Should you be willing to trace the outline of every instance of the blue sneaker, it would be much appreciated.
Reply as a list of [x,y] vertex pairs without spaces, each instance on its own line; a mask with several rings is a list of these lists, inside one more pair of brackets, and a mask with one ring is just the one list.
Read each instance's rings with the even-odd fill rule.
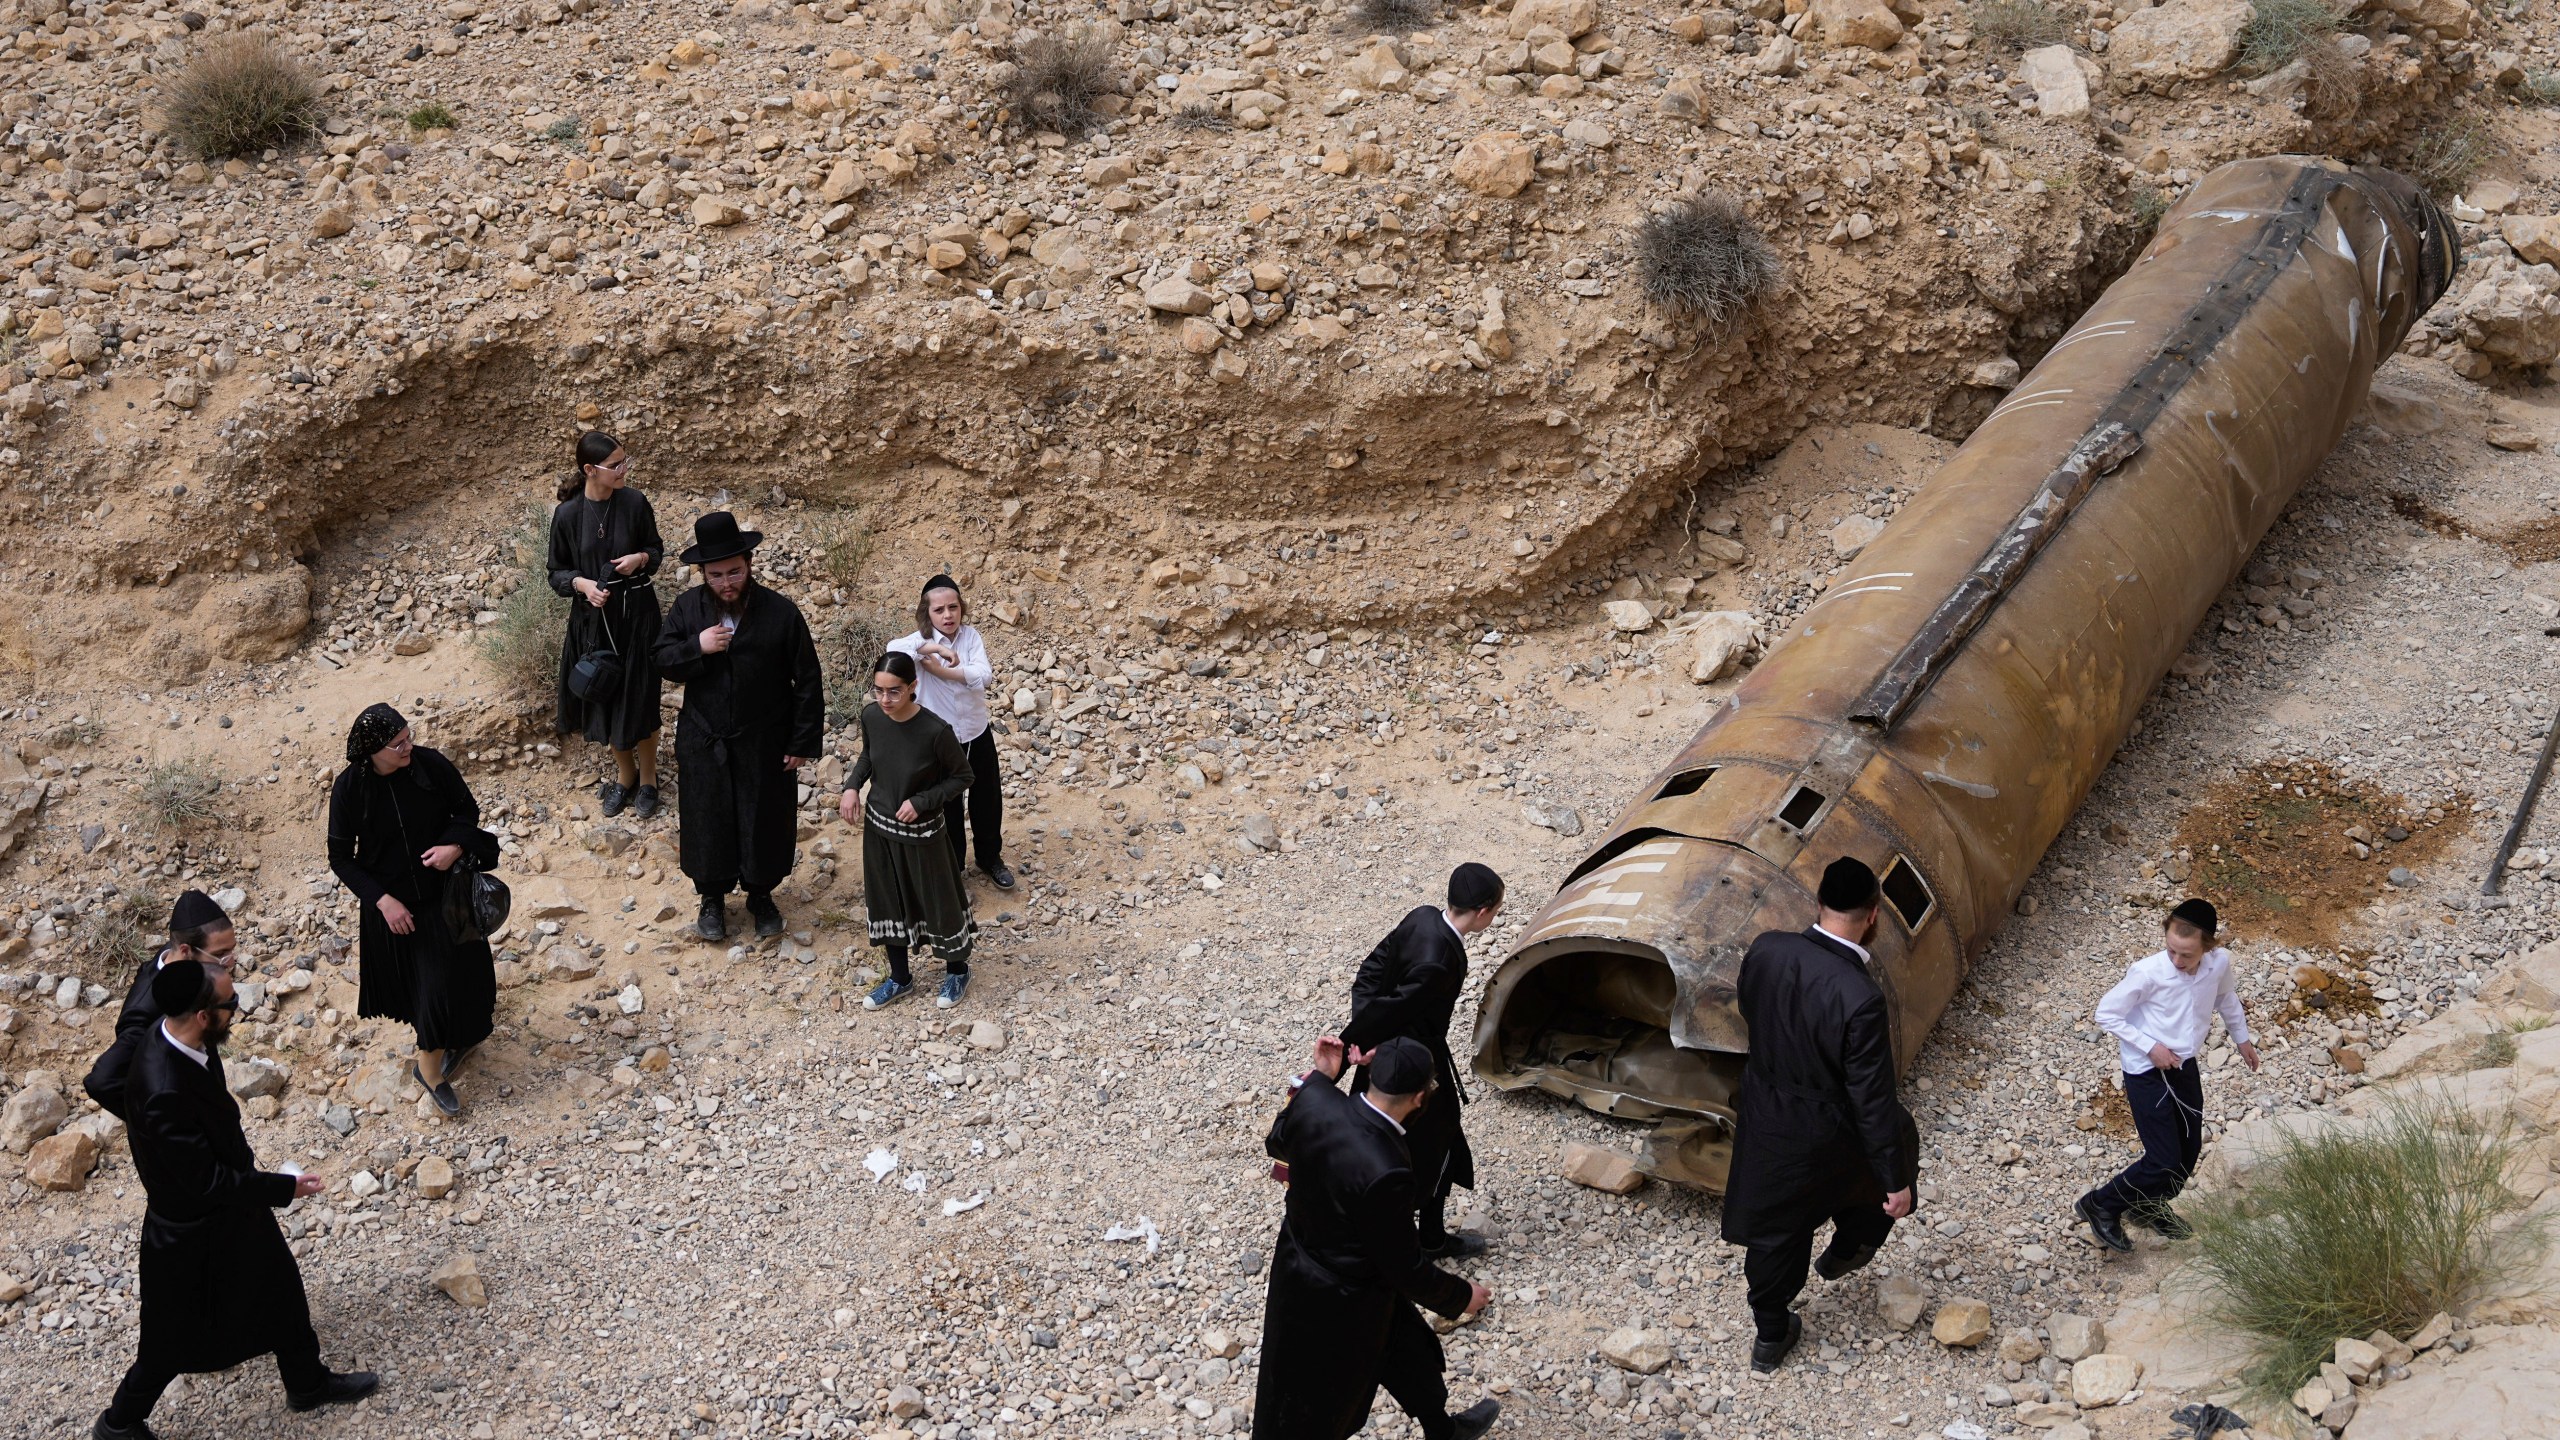
[[947,1009],[955,1007],[965,995],[970,979],[968,972],[947,974],[939,990],[936,1003],[938,1008]]
[[901,982],[893,977],[884,979],[864,998],[862,1005],[865,1010],[877,1010],[903,997],[913,989],[913,982]]

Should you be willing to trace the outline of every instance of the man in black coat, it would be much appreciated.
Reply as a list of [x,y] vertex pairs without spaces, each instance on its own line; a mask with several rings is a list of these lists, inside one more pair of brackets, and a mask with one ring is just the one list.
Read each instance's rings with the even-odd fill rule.
[[123,1095],[132,1057],[153,1023],[163,1017],[151,999],[152,979],[161,969],[173,963],[200,961],[229,974],[236,948],[236,930],[227,912],[200,890],[188,889],[174,903],[168,930],[168,943],[140,968],[115,1021],[115,1038],[82,1081],[85,1092],[104,1109],[129,1122]]
[[372,1372],[331,1373],[322,1363],[297,1265],[271,1211],[323,1188],[317,1177],[259,1171],[223,1076],[219,1049],[238,1007],[228,975],[197,962],[161,967],[152,980],[152,1000],[165,1017],[144,1030],[125,1083],[133,1161],[148,1197],[139,1255],[140,1334],[137,1358],[93,1428],[93,1440],[152,1440],[147,1416],[175,1375],[225,1370],[259,1354],[274,1353],[292,1411],[360,1400],[377,1386]]
[[757,936],[778,936],[786,926],[771,891],[796,865],[797,771],[821,752],[825,704],[819,659],[809,627],[795,603],[754,581],[749,555],[764,536],[740,529],[733,515],[723,511],[704,515],[695,524],[696,543],[678,557],[701,572],[702,581],[669,606],[654,654],[661,676],[685,687],[675,745],[679,771],[680,864],[702,898],[696,933],[714,942],[726,937],[725,896],[742,887]]
[[[1484,930],[1501,910],[1504,884],[1491,868],[1469,861],[1451,873],[1446,907],[1417,907],[1361,962],[1352,990],[1352,1014],[1340,1037],[1352,1050],[1368,1050],[1400,1035],[1418,1041],[1434,1059],[1435,1101],[1414,1120],[1407,1141],[1417,1182],[1420,1235],[1424,1253],[1433,1258],[1471,1257],[1487,1248],[1482,1236],[1449,1234],[1445,1225],[1445,1206],[1452,1187],[1474,1188],[1472,1155],[1461,1125],[1462,1087],[1447,1035],[1469,971],[1464,938]],[[1365,1073],[1354,1084],[1355,1093],[1368,1083]]]
[[1449,1318],[1472,1318],[1490,1301],[1489,1291],[1438,1268],[1422,1254],[1414,1228],[1415,1180],[1403,1143],[1408,1123],[1430,1098],[1434,1062],[1424,1047],[1409,1038],[1389,1039],[1368,1057],[1371,1085],[1363,1095],[1346,1095],[1335,1086],[1345,1057],[1340,1040],[1318,1041],[1315,1070],[1303,1077],[1266,1138],[1266,1150],[1285,1167],[1286,1208],[1269,1275],[1252,1440],[1343,1440],[1363,1428],[1380,1384],[1420,1424],[1425,1440],[1474,1440],[1490,1428],[1501,1407],[1489,1397],[1459,1415],[1450,1415],[1440,1341],[1415,1308],[1420,1303]]
[[1817,926],[1800,933],[1768,932],[1756,937],[1742,964],[1736,991],[1751,1042],[1740,1089],[1737,1132],[1722,1216],[1723,1239],[1747,1247],[1745,1272],[1756,1333],[1750,1365],[1761,1374],[1773,1371],[1801,1336],[1802,1322],[1789,1308],[1805,1282],[1814,1233],[1827,1219],[1834,1236],[1814,1269],[1834,1281],[1868,1263],[1889,1235],[1894,1220],[1911,1212],[1917,1161],[1917,1128],[1899,1101],[1886,1003],[1862,944],[1875,930],[1879,887],[1872,869],[1847,856],[1828,866],[1819,885]]

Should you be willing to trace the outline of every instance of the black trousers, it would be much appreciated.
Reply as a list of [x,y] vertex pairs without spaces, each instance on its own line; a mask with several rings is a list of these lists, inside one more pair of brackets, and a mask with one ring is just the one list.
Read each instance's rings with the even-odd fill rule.
[[953,800],[943,813],[956,867],[965,871],[970,851],[969,826],[976,826],[975,856],[981,870],[993,872],[1002,862],[1002,771],[992,728],[965,746],[974,781],[964,796]]
[[2198,1163],[2203,1143],[2203,1099],[2198,1061],[2192,1057],[2175,1070],[2125,1074],[2124,1093],[2143,1147],[2141,1158],[2084,1196],[2092,1210],[2114,1218],[2133,1208],[2164,1204],[2181,1192]]
[[[155,1357],[138,1358],[120,1382],[106,1415],[110,1425],[130,1429],[146,1420],[168,1386],[183,1371]],[[290,1351],[276,1351],[278,1373],[288,1393],[308,1394],[318,1390],[330,1375],[320,1357],[316,1335],[307,1328],[294,1341]],[[307,1347],[301,1342],[308,1336]]]
[[1851,1248],[1883,1246],[1895,1223],[1882,1209],[1879,1201],[1868,1198],[1830,1216],[1811,1214],[1799,1228],[1781,1237],[1753,1241],[1746,1247],[1745,1272],[1748,1299],[1759,1341],[1782,1342],[1788,1331],[1790,1305],[1803,1288],[1810,1269],[1813,1239],[1825,1220],[1834,1228],[1835,1242]]
[[1413,1304],[1397,1303],[1392,1313],[1380,1359],[1379,1382],[1400,1407],[1420,1425],[1426,1440],[1445,1440],[1454,1433],[1454,1422],[1448,1411],[1448,1392],[1445,1379],[1445,1358],[1440,1340]]

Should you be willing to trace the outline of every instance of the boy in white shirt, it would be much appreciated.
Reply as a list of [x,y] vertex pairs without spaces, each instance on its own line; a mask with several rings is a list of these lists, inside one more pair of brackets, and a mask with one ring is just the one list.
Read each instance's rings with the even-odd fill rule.
[[888,642],[888,650],[913,657],[918,667],[917,697],[923,707],[949,724],[967,753],[974,778],[968,794],[952,801],[943,812],[956,870],[964,872],[970,849],[969,827],[975,825],[975,852],[980,870],[1000,889],[1013,890],[1016,878],[1002,858],[1001,764],[993,739],[986,690],[993,672],[980,632],[965,622],[967,609],[956,580],[938,573],[925,583],[916,610],[917,631]]
[[2122,1252],[2133,1248],[2121,1225],[2129,1218],[2172,1240],[2188,1238],[2192,1228],[2168,1206],[2195,1169],[2203,1143],[2203,1101],[2197,1055],[2204,1046],[2211,1016],[2218,1012],[2239,1055],[2254,1073],[2261,1062],[2236,993],[2230,952],[2213,946],[2219,916],[2211,903],[2190,897],[2175,908],[2164,923],[2164,949],[2136,962],[2095,1009],[2099,1025],[2118,1040],[2124,1092],[2144,1149],[2140,1159],[2075,1202],[2075,1211],[2102,1244]]

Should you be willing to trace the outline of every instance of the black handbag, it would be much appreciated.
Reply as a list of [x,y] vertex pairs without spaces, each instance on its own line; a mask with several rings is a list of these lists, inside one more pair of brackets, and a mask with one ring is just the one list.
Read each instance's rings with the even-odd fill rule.
[[[619,698],[624,679],[625,667],[614,639],[610,605],[604,617],[604,632],[609,648],[588,650],[572,667],[568,679],[569,690],[580,700],[593,704],[609,704]],[[608,592],[618,599],[619,591],[615,585],[607,585]]]
[[512,908],[511,887],[481,865],[478,858],[466,852],[447,873],[443,894],[443,920],[449,940],[484,940],[505,926]]

